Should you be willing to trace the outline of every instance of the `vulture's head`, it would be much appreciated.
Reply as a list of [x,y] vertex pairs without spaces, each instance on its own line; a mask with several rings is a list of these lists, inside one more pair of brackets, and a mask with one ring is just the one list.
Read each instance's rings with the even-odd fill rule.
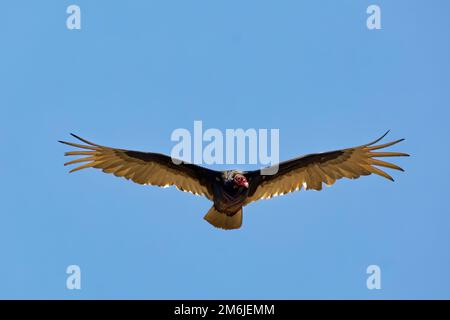
[[235,173],[233,177],[233,181],[235,185],[239,187],[243,187],[248,188],[249,184],[246,178],[243,174],[239,173]]

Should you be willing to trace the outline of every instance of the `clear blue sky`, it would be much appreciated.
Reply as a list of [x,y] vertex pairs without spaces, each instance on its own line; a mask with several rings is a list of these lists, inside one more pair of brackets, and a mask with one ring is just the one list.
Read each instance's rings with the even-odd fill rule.
[[[0,236],[0,298],[450,298],[450,219],[448,190],[450,146],[449,139],[450,9],[449,1],[193,1],[9,1],[2,2],[0,24],[1,191]],[[354,181],[341,181],[321,192],[307,191],[256,203],[244,208],[244,228],[230,233],[215,229],[201,219],[210,206],[208,200],[175,190],[144,187],[91,169],[68,175],[63,154],[68,148],[55,142],[73,132],[101,144],[123,148],[169,153],[173,145],[169,136],[175,128],[192,128],[193,120],[202,120],[206,128],[280,128],[280,158],[364,144],[391,128],[390,139],[407,138],[396,150],[410,153],[413,157],[396,160],[407,172],[394,174],[395,184],[374,175]],[[382,6],[382,30],[369,31],[366,27],[366,9],[372,2]],[[82,272],[82,290],[73,292],[65,289],[67,265],[78,264]],[[70,31],[65,26],[67,6],[74,3],[81,7],[83,29]],[[373,263],[382,269],[382,290],[366,289],[366,268]]]

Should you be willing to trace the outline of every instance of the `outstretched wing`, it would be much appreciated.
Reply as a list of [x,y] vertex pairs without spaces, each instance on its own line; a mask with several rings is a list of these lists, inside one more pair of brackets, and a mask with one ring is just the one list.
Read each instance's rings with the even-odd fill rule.
[[79,137],[73,134],[70,134],[87,145],[61,141],[58,142],[82,149],[76,151],[66,152],[65,156],[85,156],[71,161],[64,164],[65,165],[87,162],[71,170],[72,172],[86,168],[91,167],[99,169],[106,173],[111,173],[116,176],[125,178],[144,185],[153,185],[162,187],[175,186],[180,190],[204,196],[211,200],[213,199],[212,184],[219,172],[215,171],[192,164],[186,163],[175,164],[169,156],[157,153],[151,153],[112,148],[95,144]]
[[403,171],[403,169],[394,164],[377,159],[383,157],[409,156],[408,154],[396,152],[373,152],[376,150],[388,147],[404,140],[402,139],[380,145],[376,145],[389,131],[380,138],[368,144],[356,147],[328,152],[308,155],[297,158],[280,163],[276,174],[272,175],[263,175],[260,170],[244,173],[249,183],[249,193],[246,204],[259,199],[270,198],[274,196],[281,195],[301,189],[302,187],[307,190],[311,189],[318,190],[322,190],[322,182],[329,186],[337,180],[343,178],[358,179],[360,176],[369,175],[373,173],[393,181],[393,179],[390,175],[375,166],[380,166]]

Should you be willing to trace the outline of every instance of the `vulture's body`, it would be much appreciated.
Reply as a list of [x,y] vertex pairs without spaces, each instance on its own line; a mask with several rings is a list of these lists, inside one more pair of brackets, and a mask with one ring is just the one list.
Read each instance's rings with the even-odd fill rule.
[[234,229],[239,228],[242,224],[242,208],[245,204],[245,200],[247,199],[249,189],[244,186],[235,185],[233,177],[237,174],[242,174],[244,173],[236,170],[230,170],[222,173],[220,177],[215,180],[213,184],[213,200],[214,204],[205,216],[204,218],[214,226],[226,229]]
[[303,189],[321,190],[323,184],[332,185],[335,181],[344,177],[354,179],[364,175],[376,174],[393,181],[392,177],[377,167],[379,166],[404,171],[400,167],[376,158],[385,157],[408,156],[408,154],[396,152],[376,152],[376,150],[388,147],[402,141],[403,139],[375,146],[387,133],[380,138],[368,144],[346,149],[308,155],[283,162],[277,165],[275,170],[240,171],[236,170],[216,171],[193,164],[185,163],[162,154],[112,148],[98,145],[73,135],[86,144],[82,145],[75,143],[60,141],[65,144],[82,149],[75,151],[67,152],[66,155],[85,156],[66,163],[64,165],[87,162],[75,168],[71,172],[90,167],[97,168],[105,172],[129,179],[139,184],[165,187],[174,185],[181,190],[204,196],[214,203],[204,218],[215,227],[226,229],[238,229],[242,224],[242,208],[251,202]]

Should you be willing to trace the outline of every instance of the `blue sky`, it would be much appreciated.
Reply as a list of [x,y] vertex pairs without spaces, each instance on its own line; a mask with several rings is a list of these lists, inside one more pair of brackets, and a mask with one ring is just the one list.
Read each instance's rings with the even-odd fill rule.
[[[377,1],[382,13],[382,30],[366,29],[366,9],[372,1],[77,1],[49,1],[4,1],[0,21],[1,154],[0,275],[0,298],[56,298],[60,299],[97,298],[354,298],[359,299],[450,298],[450,215],[448,201],[449,125],[450,26],[448,1]],[[213,228],[201,218],[210,207],[208,200],[175,190],[141,186],[91,169],[68,175],[63,154],[68,148],[55,142],[73,132],[98,143],[115,147],[169,153],[174,144],[169,137],[175,128],[192,128],[194,120],[202,120],[205,128],[280,128],[280,158],[285,159],[303,154],[364,144],[391,128],[390,139],[407,138],[395,151],[409,152],[413,157],[395,160],[407,172],[394,174],[395,184],[374,175],[354,181],[341,181],[321,192],[307,191],[256,203],[244,208],[244,228],[229,233]],[[81,266],[82,290],[66,290],[66,267],[72,264]],[[81,7],[82,30],[66,29],[66,7],[72,3]],[[382,290],[366,289],[366,267],[373,264],[381,266]]]

